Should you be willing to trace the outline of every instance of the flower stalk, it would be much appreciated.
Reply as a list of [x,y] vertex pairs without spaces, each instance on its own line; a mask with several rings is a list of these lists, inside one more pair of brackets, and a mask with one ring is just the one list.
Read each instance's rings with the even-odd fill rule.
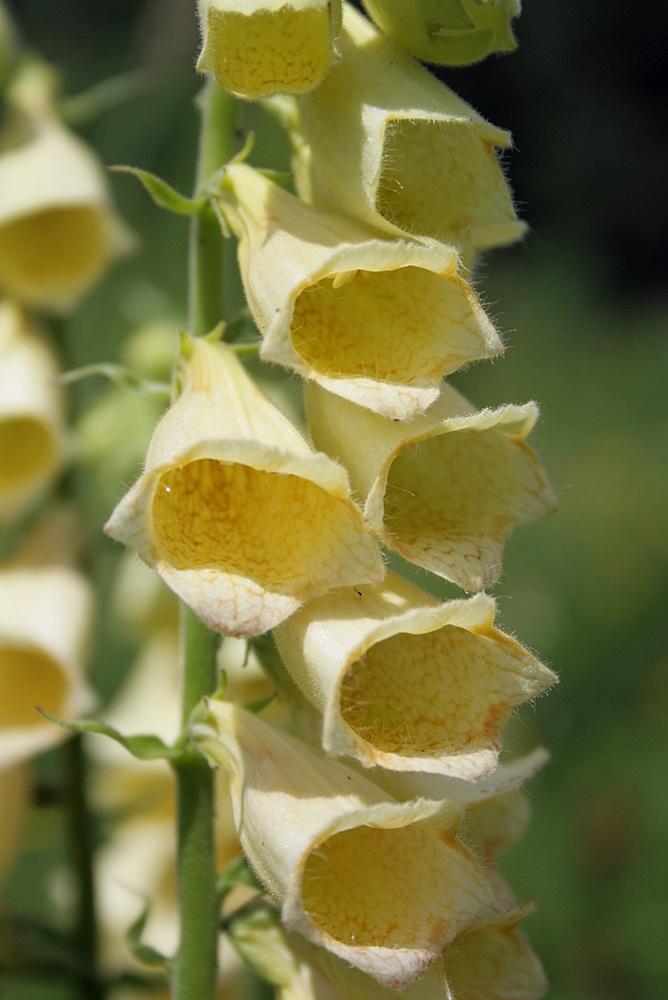
[[[180,917],[180,944],[173,971],[173,1000],[186,1000],[196,996],[202,1000],[215,1000],[217,978],[218,906],[214,844],[214,775],[198,750],[192,749],[174,765],[177,790],[177,863]],[[193,336],[203,336],[219,323],[223,314],[224,239],[218,221],[208,203],[193,217],[190,238],[189,275],[189,309],[190,331]],[[215,689],[217,638],[187,605],[182,605],[180,622],[182,666],[182,721],[185,728],[196,703]],[[207,81],[200,99],[201,124],[195,195],[199,194],[215,170],[231,157],[235,112],[235,99]]]

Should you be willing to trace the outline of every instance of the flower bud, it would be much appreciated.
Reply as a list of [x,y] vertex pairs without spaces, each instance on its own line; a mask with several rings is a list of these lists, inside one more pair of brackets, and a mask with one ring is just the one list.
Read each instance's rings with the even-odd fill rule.
[[509,189],[496,157],[496,150],[510,147],[510,135],[490,124],[416,62],[385,39],[363,16],[346,4],[341,42],[342,59],[318,89],[299,99],[304,136],[311,147],[315,167],[343,210],[370,225],[390,233],[426,236],[457,245],[466,252],[484,249],[514,241],[522,235],[525,226],[516,218]]
[[282,923],[393,989],[401,989],[417,977],[450,940],[490,905],[491,898],[481,869],[456,836],[460,810],[450,804],[418,800],[400,804],[355,772],[267,725],[260,718],[228,703],[210,702],[205,716],[194,727],[194,736],[211,761],[230,770],[234,816],[245,854],[273,901],[281,907]]
[[32,308],[61,312],[69,309],[100,277],[114,258],[132,246],[129,231],[114,213],[109,199],[103,166],[91,150],[60,123],[51,107],[45,69],[29,66],[20,77],[8,98],[11,114],[0,137],[0,291]]
[[84,676],[84,653],[92,609],[88,583],[76,572],[66,567],[49,567],[40,569],[12,569],[0,571],[0,762],[4,767],[64,741],[68,733],[39,714],[38,708],[61,718],[77,717],[90,710],[94,699]]
[[363,0],[365,8],[378,27],[398,45],[420,60],[441,65],[464,65],[477,62],[493,52],[512,51],[517,47],[509,21],[520,14],[520,0],[419,0],[412,2],[405,0]]
[[427,408],[438,397],[441,379],[471,360],[491,357],[503,351],[501,342],[470,287],[458,273],[459,263],[455,249],[432,241],[388,240],[344,217],[325,213],[305,204],[250,167],[240,164],[227,167],[219,192],[219,204],[239,239],[240,268],[249,306],[263,337],[261,356],[290,368],[337,394],[394,419],[407,419]]
[[555,497],[538,458],[525,441],[539,414],[534,402],[477,411],[451,387],[445,387],[439,400],[426,413],[406,425],[387,421],[309,383],[306,388],[307,414],[314,445],[346,464],[354,491],[364,501],[365,519],[386,545],[404,558],[472,592],[494,584],[500,573],[505,538],[515,525],[541,517],[554,508]]
[[56,476],[65,461],[66,446],[61,394],[56,383],[58,365],[52,349],[37,324],[29,319],[21,307],[9,302],[0,302],[0,524],[18,516]]
[[287,669],[310,700],[323,714],[322,746],[327,754],[352,756],[367,767],[379,766],[393,770],[442,774],[472,780],[491,770],[496,765],[501,731],[513,707],[543,692],[556,678],[512,638],[494,628],[495,602],[485,595],[442,603],[397,575],[389,572],[383,584],[339,590],[308,603],[273,633]]
[[132,547],[212,629],[236,636],[260,634],[288,617],[305,601],[332,588],[362,582],[379,582],[384,572],[379,548],[364,526],[361,513],[352,500],[345,469],[325,455],[314,453],[299,431],[259,392],[229,347],[202,339],[185,341],[180,362],[183,392],[156,427],[147,454],[144,473],[117,506],[105,529],[110,536]]
[[198,0],[203,44],[196,69],[203,73],[210,73],[220,87],[243,99],[255,100],[282,93],[302,94],[317,86],[326,75],[337,56],[336,42],[341,26],[341,0],[227,0]]

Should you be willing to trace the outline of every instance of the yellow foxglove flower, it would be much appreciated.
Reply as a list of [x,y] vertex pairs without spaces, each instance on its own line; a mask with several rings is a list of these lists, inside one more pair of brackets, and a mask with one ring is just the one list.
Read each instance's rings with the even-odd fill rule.
[[363,0],[366,9],[378,27],[398,45],[420,60],[442,65],[464,65],[476,62],[493,52],[512,51],[517,45],[509,22],[520,14],[520,0],[418,0],[412,3],[405,0]]
[[9,302],[0,302],[0,524],[19,515],[57,474],[62,466],[66,455],[66,443],[61,394],[56,381],[59,371],[54,353],[38,326],[28,318],[21,307]]
[[282,93],[302,94],[317,86],[325,76],[338,56],[336,42],[341,26],[341,0],[219,0],[198,0],[203,44],[197,66],[199,72],[211,74],[219,86],[244,99],[255,100]]
[[299,432],[257,389],[229,347],[201,339],[185,342],[181,359],[182,394],[162,418],[150,441],[143,474],[120,502],[106,525],[107,534],[133,548],[147,564],[154,567],[171,589],[213,629],[238,636],[263,633],[290,615],[305,601],[335,587],[362,582],[379,582],[384,572],[380,551],[351,498],[346,471],[337,462],[313,451]]
[[499,914],[488,915],[465,930],[418,979],[397,992],[380,984],[331,953],[316,947],[296,935],[287,933],[267,910],[242,912],[228,923],[228,932],[241,955],[261,976],[275,987],[277,1000],[390,1000],[400,995],[401,1000],[434,1000],[438,998],[459,1000],[539,1000],[547,986],[539,961],[518,929],[531,907],[524,907]]
[[94,699],[84,676],[83,660],[91,613],[91,601],[88,583],[76,572],[66,567],[49,567],[40,569],[12,569],[0,571],[0,762],[4,767],[64,741],[68,732],[45,719],[38,711],[38,707],[60,718],[73,718],[92,710]]
[[337,590],[307,604],[273,633],[287,670],[323,715],[322,747],[327,754],[352,756],[368,767],[378,765],[392,770],[430,772],[472,780],[493,769],[497,760],[501,730],[513,707],[543,692],[556,678],[516,641],[494,627],[495,602],[485,595],[442,603],[395,574],[389,572],[382,585]]
[[114,258],[131,247],[129,231],[115,214],[109,198],[103,166],[90,148],[60,123],[51,108],[48,93],[50,84],[42,67],[28,67],[20,77],[9,96],[11,115],[0,137],[0,291],[31,307],[61,312],[70,308],[101,276]]
[[514,241],[525,231],[514,212],[511,195],[494,151],[510,147],[510,135],[490,124],[416,62],[384,38],[363,16],[346,4],[341,42],[342,59],[317,90],[299,99],[304,136],[312,148],[315,167],[343,210],[368,224],[396,234],[426,235],[468,249],[479,250]]
[[448,386],[426,414],[405,425],[385,420],[309,383],[306,394],[309,425],[315,446],[342,461],[348,469],[354,491],[364,500],[367,521],[388,547],[414,563],[473,592],[494,583],[499,576],[505,537],[516,524],[533,520],[549,512],[555,505],[553,493],[537,456],[525,441],[537,418],[536,404],[508,405],[476,412],[466,400]]
[[239,239],[239,262],[248,303],[263,337],[261,353],[265,359],[285,365],[333,392],[394,419],[407,419],[426,409],[438,397],[441,378],[472,360],[500,354],[503,345],[469,286],[458,273],[459,261],[456,249],[431,241],[421,243],[406,239],[388,240],[344,217],[325,213],[305,204],[250,167],[240,164],[227,167],[219,191],[219,204]]
[[193,732],[209,759],[230,771],[233,810],[244,852],[274,902],[281,907],[282,922],[287,929],[297,931],[388,986],[398,990],[417,978],[441,949],[490,905],[491,897],[481,868],[456,836],[460,813],[456,805],[418,800],[400,804],[357,773],[267,725],[263,720],[229,703],[211,702]]

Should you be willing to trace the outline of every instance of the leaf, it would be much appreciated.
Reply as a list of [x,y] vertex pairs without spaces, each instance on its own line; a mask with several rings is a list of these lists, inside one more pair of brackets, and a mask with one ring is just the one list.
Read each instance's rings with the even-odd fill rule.
[[131,174],[138,179],[158,206],[176,214],[185,215],[195,215],[207,204],[206,198],[194,199],[182,195],[161,178],[151,172],[125,165],[118,165],[107,168],[112,172]]
[[138,759],[145,760],[165,759],[170,760],[179,759],[182,755],[182,749],[178,747],[171,747],[166,744],[158,737],[152,734],[139,734],[132,736],[124,736],[113,727],[100,720],[92,719],[73,721],[60,719],[39,708],[39,712],[50,721],[61,727],[77,733],[93,733],[106,736],[117,742]]
[[112,363],[97,363],[70,370],[61,374],[57,380],[62,384],[72,384],[90,377],[101,376],[119,386],[132,389],[143,395],[165,396],[169,398],[171,394],[171,389],[169,385],[142,378],[120,365]]
[[152,946],[143,943],[141,939],[150,911],[149,903],[147,902],[139,916],[128,929],[125,936],[129,947],[135,957],[141,962],[150,966],[169,967],[170,959]]

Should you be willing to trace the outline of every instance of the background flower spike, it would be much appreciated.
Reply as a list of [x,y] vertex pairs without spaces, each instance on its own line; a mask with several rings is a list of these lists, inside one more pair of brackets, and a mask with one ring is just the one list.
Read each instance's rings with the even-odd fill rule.
[[33,308],[62,312],[71,309],[82,295],[100,278],[114,258],[132,248],[135,239],[111,206],[103,165],[91,149],[58,121],[53,105],[53,84],[49,69],[39,64],[28,64],[17,76],[7,97],[8,118],[0,135],[0,291]]
[[239,240],[240,269],[249,306],[263,337],[261,356],[294,370],[339,395],[390,418],[404,420],[422,412],[438,398],[442,378],[472,360],[494,357],[503,351],[501,341],[468,283],[462,278],[457,250],[432,240],[389,239],[352,220],[307,205],[249,166],[236,164],[226,168],[215,197]]
[[539,415],[535,404],[509,405],[477,411],[452,388],[445,386],[439,399],[426,414],[405,425],[387,421],[311,384],[306,387],[307,414],[314,445],[346,464],[354,491],[362,499],[368,523],[388,547],[409,561],[474,592],[495,583],[501,571],[502,555],[506,537],[515,525],[540,518],[555,507],[555,497],[536,453],[525,441]]
[[112,537],[132,547],[211,628],[231,635],[246,636],[265,632],[294,612],[303,602],[334,587],[382,580],[384,569],[378,545],[364,525],[361,513],[351,498],[347,475],[343,467],[323,454],[315,453],[290,421],[259,392],[229,347],[203,339],[185,340],[178,370],[183,392],[157,425],[148,448],[144,473],[116,507],[104,530]]
[[301,94],[317,86],[326,75],[338,55],[336,44],[341,25],[341,0],[198,0],[203,45],[197,65],[199,72],[211,74],[219,86],[243,99],[254,100],[282,93]]
[[307,604],[273,632],[279,651],[291,675],[323,715],[322,746],[327,754],[352,756],[366,767],[378,766],[392,770],[425,772],[473,780],[493,769],[497,761],[501,730],[513,707],[541,693],[555,681],[554,675],[513,639],[494,627],[495,602],[482,593],[471,599],[440,602],[396,574],[389,572],[381,585],[340,589]]
[[526,227],[516,217],[511,194],[495,153],[510,147],[510,134],[487,123],[477,112],[436,79],[426,69],[391,43],[350,5],[345,5],[341,43],[342,59],[316,91],[299,99],[302,127],[313,154],[314,165],[334,199],[346,213],[393,234],[427,235],[458,246],[466,253],[512,242],[522,236]]

